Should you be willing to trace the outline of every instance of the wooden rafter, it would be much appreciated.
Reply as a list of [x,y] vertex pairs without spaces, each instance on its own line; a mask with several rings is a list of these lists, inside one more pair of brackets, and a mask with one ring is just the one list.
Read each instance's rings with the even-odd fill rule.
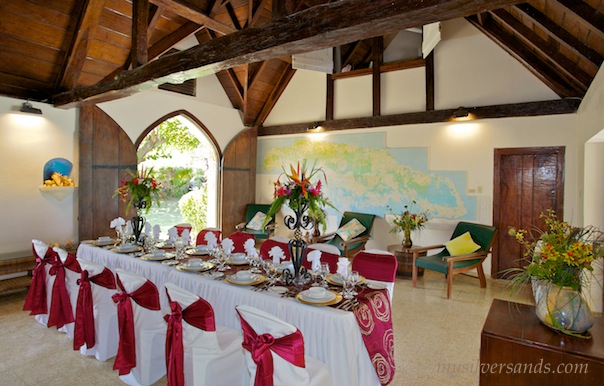
[[130,59],[133,69],[148,62],[148,32],[149,10],[149,4],[148,0],[133,0],[132,5],[133,9],[132,14],[132,45]]
[[[264,136],[288,134],[299,134],[306,133],[309,126],[318,124],[329,131],[388,126],[398,126],[414,124],[445,122],[450,122],[456,109],[439,110],[391,115],[386,115],[358,118],[329,120],[317,122],[309,122],[286,125],[258,127],[258,136]],[[581,101],[578,97],[558,100],[521,103],[466,108],[474,119],[521,117],[547,115],[570,114],[576,112]]]
[[602,37],[604,37],[604,15],[593,8],[590,5],[583,1],[577,0],[556,0],[561,4],[590,25],[590,30],[598,34]]
[[[149,87],[158,82],[178,82],[202,76],[235,66],[308,51],[330,47],[349,42],[381,35],[386,33],[442,20],[471,15],[479,11],[495,9],[519,2],[512,0],[375,0],[371,2],[364,0],[342,0],[328,3],[299,12],[273,23],[242,30],[204,43],[185,51],[158,59],[138,68],[121,73],[117,79],[92,86],[79,88],[53,96],[53,104],[66,107],[84,103],[91,104],[103,100],[117,99]],[[167,6],[175,3],[165,0],[152,0],[153,4]],[[342,18],[343,13],[349,17]]]
[[88,0],[83,2],[78,23],[74,27],[72,34],[73,38],[65,57],[66,61],[63,65],[60,74],[59,80],[57,83],[59,89],[72,89],[76,85],[83,66],[85,62],[91,40],[91,36],[99,21],[104,8],[105,0]]
[[149,0],[152,4],[163,7],[168,10],[197,24],[203,25],[208,28],[225,35],[230,34],[237,31],[234,28],[216,20],[206,14],[205,10],[190,3],[182,0]]
[[272,90],[267,100],[255,121],[253,124],[257,126],[263,123],[271,112],[277,101],[289,83],[296,71],[297,70],[293,69],[290,62],[285,71],[282,72],[281,75]]

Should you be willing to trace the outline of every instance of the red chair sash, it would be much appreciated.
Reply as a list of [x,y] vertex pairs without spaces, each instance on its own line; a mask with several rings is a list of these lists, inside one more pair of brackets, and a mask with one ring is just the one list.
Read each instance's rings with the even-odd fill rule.
[[44,314],[48,314],[46,284],[46,274],[45,265],[58,257],[56,253],[52,248],[48,248],[44,257],[40,257],[32,244],[33,253],[36,259],[34,269],[32,275],[32,281],[27,294],[23,309],[31,311],[30,315]]
[[362,275],[368,279],[387,282],[394,282],[396,277],[396,272],[398,263],[395,256],[388,254],[379,254],[367,253],[362,251],[355,256],[352,262],[352,269],[359,272]]
[[269,253],[272,248],[276,246],[280,247],[284,252],[286,260],[291,260],[288,245],[287,243],[278,241],[271,239],[267,239],[261,245],[259,253],[262,259],[267,260],[272,260]]
[[230,235],[228,238],[232,240],[234,248],[233,253],[244,253],[245,251],[244,243],[249,239],[254,239],[254,235],[247,233],[238,231]]
[[118,276],[117,280],[117,284],[121,291],[112,296],[113,301],[118,304],[118,320],[119,340],[118,349],[113,368],[115,370],[119,370],[119,375],[127,375],[136,365],[135,336],[134,331],[134,318],[131,300],[135,301],[139,306],[152,310],[160,310],[159,294],[155,285],[151,282],[147,281],[140,287],[130,294],[126,292]]
[[68,253],[67,258],[64,264],[65,268],[70,270],[76,273],[81,273],[82,271],[78,261],[77,260],[76,256],[70,253]]
[[277,339],[268,334],[257,335],[251,326],[239,314],[244,337],[242,346],[251,353],[252,358],[257,367],[254,386],[273,386],[273,375],[274,371],[273,362],[271,351],[296,366],[305,368],[304,353],[304,343],[302,333],[298,330],[291,334]]
[[74,342],[73,346],[74,350],[78,350],[85,343],[88,349],[94,347],[95,343],[95,334],[92,290],[90,281],[105,288],[112,289],[116,289],[115,279],[112,273],[109,269],[105,268],[102,272],[89,278],[88,270],[82,270],[80,279],[78,280],[79,290],[76,307],[76,311],[74,331]]
[[216,331],[213,309],[209,303],[201,298],[196,301],[183,310],[178,302],[171,301],[169,294],[167,295],[170,300],[171,314],[164,315],[164,318],[168,324],[166,340],[166,362],[168,386],[184,385],[184,352],[182,326],[182,320],[195,327],[205,331]]
[[53,284],[52,293],[52,298],[48,321],[48,327],[55,326],[59,328],[63,327],[65,324],[74,322],[74,317],[71,303],[65,282],[65,266],[58,256],[52,262],[49,274],[56,277]]
[[206,242],[205,235],[208,233],[213,233],[216,237],[216,241],[219,242],[221,237],[222,232],[219,230],[213,230],[205,229],[200,232],[197,236],[196,241],[196,245],[207,245],[207,240]]

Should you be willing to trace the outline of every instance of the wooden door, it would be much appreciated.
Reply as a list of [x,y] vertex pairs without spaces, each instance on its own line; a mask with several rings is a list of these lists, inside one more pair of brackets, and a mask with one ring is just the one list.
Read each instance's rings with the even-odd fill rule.
[[129,177],[128,171],[136,171],[137,165],[136,148],[128,136],[115,121],[96,106],[85,106],[80,109],[79,130],[79,240],[93,239],[103,235],[114,236],[116,232],[109,227],[110,221],[119,216],[129,219],[134,213],[129,215],[125,213],[126,204],[113,195],[121,180]]
[[493,277],[502,277],[502,271],[507,269],[527,265],[523,259],[524,249],[519,245],[514,237],[508,234],[509,227],[529,229],[535,226],[543,229],[543,221],[539,217],[540,213],[544,212],[548,209],[554,209],[561,219],[563,215],[564,181],[564,147],[540,147],[538,148],[519,148],[495,149],[494,170],[494,190],[493,223],[499,230],[494,244],[491,273]]
[[256,164],[257,142],[257,128],[251,128],[243,131],[229,143],[224,152],[222,167],[222,179],[221,226],[224,238],[235,231],[235,226],[239,223],[245,221],[246,206],[250,203],[255,203]]

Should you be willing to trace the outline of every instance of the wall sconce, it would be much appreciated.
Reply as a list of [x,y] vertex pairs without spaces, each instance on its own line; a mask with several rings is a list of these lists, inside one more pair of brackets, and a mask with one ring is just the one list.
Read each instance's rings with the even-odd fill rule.
[[33,107],[30,102],[24,102],[21,107],[19,111],[25,113],[41,115],[43,114],[42,110],[38,108]]
[[307,128],[306,131],[309,133],[318,133],[324,131],[323,125],[322,127],[319,123],[318,121]]
[[454,111],[453,114],[453,120],[459,121],[466,120],[470,119],[469,113],[467,109],[464,107],[460,107]]

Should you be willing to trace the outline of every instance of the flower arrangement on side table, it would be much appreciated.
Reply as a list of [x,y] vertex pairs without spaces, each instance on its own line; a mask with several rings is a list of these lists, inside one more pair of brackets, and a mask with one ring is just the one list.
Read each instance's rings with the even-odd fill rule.
[[412,246],[412,242],[410,234],[411,231],[423,228],[428,219],[428,210],[416,213],[412,213],[413,207],[417,204],[414,199],[410,205],[405,205],[403,212],[399,214],[395,213],[390,206],[386,206],[395,219],[392,222],[391,233],[395,233],[404,232],[403,246],[406,248],[410,248]]
[[593,323],[593,317],[588,305],[580,294],[582,289],[588,282],[588,275],[594,270],[593,266],[597,259],[604,256],[604,237],[602,232],[593,226],[573,227],[567,222],[559,220],[553,209],[539,215],[544,220],[547,229],[543,230],[536,228],[532,232],[522,229],[509,228],[508,234],[515,237],[518,242],[525,247],[524,256],[529,263],[521,268],[512,268],[505,273],[511,276],[514,287],[531,282],[535,299],[537,315],[543,323],[554,329],[570,335],[576,335],[586,332]]
[[122,180],[119,186],[112,197],[120,196],[123,202],[128,202],[126,209],[127,214],[132,206],[136,207],[137,215],[131,219],[133,233],[137,242],[139,241],[144,226],[145,220],[140,214],[141,210],[146,209],[145,213],[148,213],[154,201],[159,205],[160,182],[159,184],[152,175],[152,169],[148,170],[142,169],[137,173],[131,173],[133,179],[129,180]]

